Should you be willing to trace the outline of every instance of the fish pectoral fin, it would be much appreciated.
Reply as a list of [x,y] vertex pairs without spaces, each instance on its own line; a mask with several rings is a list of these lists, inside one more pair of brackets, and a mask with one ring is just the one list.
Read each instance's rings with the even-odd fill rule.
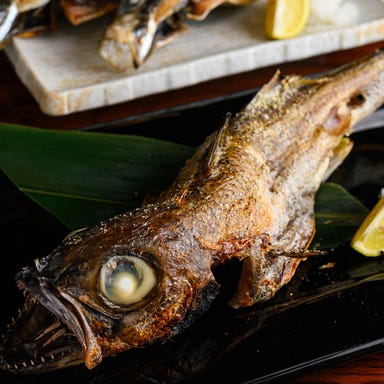
[[349,154],[351,151],[353,147],[353,143],[348,137],[344,137],[333,151],[333,156],[330,160],[328,167],[328,168],[324,177],[323,180],[327,180],[331,175],[342,163]]
[[255,258],[248,256],[243,260],[242,273],[238,285],[237,290],[234,296],[229,303],[235,309],[240,307],[244,307],[252,305],[257,302],[257,298],[259,294],[260,289],[258,285],[257,276],[260,271],[260,268]]
[[273,257],[281,257],[281,256],[303,260],[308,258],[309,257],[314,257],[321,256],[327,254],[327,252],[323,250],[310,249],[302,250],[294,250],[273,249],[268,252],[268,256]]
[[250,306],[258,302],[263,302],[272,298],[281,287],[290,281],[301,261],[309,257],[322,255],[326,252],[317,250],[293,250],[273,249],[259,254],[251,254],[243,258],[242,272],[239,281],[236,293],[229,304],[234,308],[245,307]]

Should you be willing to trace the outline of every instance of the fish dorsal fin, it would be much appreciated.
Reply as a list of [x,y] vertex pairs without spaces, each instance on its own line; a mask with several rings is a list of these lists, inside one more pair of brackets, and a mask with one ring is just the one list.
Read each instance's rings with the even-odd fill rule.
[[281,72],[280,70],[276,70],[276,71],[268,83],[267,83],[261,88],[259,92],[266,93],[272,90],[280,81],[281,76]]
[[208,157],[207,166],[210,171],[215,168],[220,159],[222,154],[222,150],[224,146],[225,133],[230,123],[231,118],[231,114],[227,113],[223,124],[221,128],[217,132],[215,136],[212,140],[210,147],[208,151]]
[[251,105],[258,100],[258,99],[263,98],[268,94],[274,89],[275,89],[278,84],[280,84],[281,76],[281,71],[277,70],[272,77],[266,84],[261,87],[252,100],[247,106]]

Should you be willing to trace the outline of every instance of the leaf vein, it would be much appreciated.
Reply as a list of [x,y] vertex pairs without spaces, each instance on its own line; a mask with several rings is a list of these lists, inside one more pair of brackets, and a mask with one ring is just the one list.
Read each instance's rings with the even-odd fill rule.
[[58,192],[46,191],[28,188],[25,188],[21,187],[20,190],[25,193],[28,194],[37,194],[42,195],[53,196],[63,198],[74,199],[88,201],[103,203],[106,203],[118,205],[129,206],[129,203],[124,201],[106,199],[89,196],[80,195]]

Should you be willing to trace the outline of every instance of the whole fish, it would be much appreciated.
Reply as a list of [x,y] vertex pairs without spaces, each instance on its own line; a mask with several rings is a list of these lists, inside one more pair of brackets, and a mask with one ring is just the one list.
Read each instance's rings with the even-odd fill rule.
[[17,286],[26,293],[25,305],[4,336],[0,351],[2,368],[12,372],[28,373],[57,369],[84,362],[89,369],[98,365],[105,356],[168,339],[184,329],[200,314],[209,308],[219,288],[212,271],[215,267],[235,257],[242,261],[242,272],[236,293],[230,303],[235,308],[248,306],[272,298],[277,290],[290,280],[301,260],[314,251],[307,250],[314,233],[314,196],[322,181],[334,164],[335,153],[341,140],[350,133],[353,125],[379,107],[384,102],[384,51],[379,51],[368,57],[327,74],[314,78],[275,75],[242,111],[227,120],[219,130],[208,137],[187,163],[171,187],[155,202],[70,235],[49,255],[35,262],[35,267],[26,267],[17,274]]

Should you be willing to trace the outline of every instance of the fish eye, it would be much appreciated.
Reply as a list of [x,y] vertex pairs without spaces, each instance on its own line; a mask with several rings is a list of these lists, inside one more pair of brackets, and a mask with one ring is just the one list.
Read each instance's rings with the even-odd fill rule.
[[117,255],[109,259],[102,267],[100,273],[99,284],[101,292],[108,300],[117,305],[130,305],[139,302],[147,296],[155,286],[157,282],[155,270],[145,259],[132,255]]

